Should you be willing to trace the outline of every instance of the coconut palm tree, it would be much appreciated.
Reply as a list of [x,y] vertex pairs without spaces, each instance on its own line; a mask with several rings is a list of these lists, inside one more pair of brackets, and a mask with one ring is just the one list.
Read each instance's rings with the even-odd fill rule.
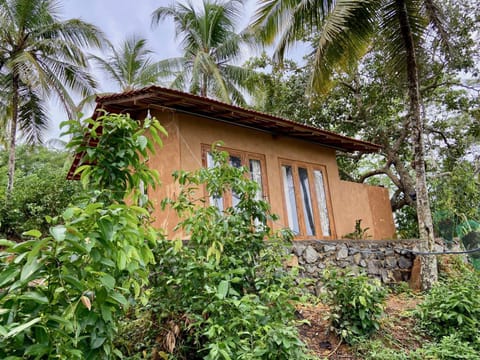
[[160,76],[165,75],[158,62],[154,62],[150,56],[153,52],[147,48],[146,39],[130,36],[124,42],[118,52],[111,44],[110,47],[111,55],[106,59],[103,57],[92,55],[91,57],[99,66],[119,87],[123,91],[133,90],[140,87],[157,83]]
[[174,75],[170,87],[183,90],[202,96],[210,96],[225,102],[244,105],[245,101],[242,91],[250,89],[246,81],[253,71],[231,64],[240,54],[240,48],[242,44],[247,42],[247,36],[235,33],[235,27],[241,13],[241,2],[237,0],[232,0],[224,2],[204,0],[201,9],[197,10],[191,2],[185,4],[178,2],[173,5],[156,9],[152,15],[152,24],[155,25],[167,18],[172,18],[176,28],[176,37],[181,39],[181,45],[184,53],[182,57],[167,59],[162,62],[162,66],[169,73]]
[[58,16],[59,3],[54,0],[0,0],[0,70],[2,91],[8,94],[8,140],[9,160],[7,196],[11,193],[14,183],[15,159],[15,149],[18,130],[38,132],[46,126],[47,118],[43,101],[54,94],[65,107],[69,115],[73,117],[72,110],[76,107],[68,91],[75,91],[84,96],[92,93],[95,85],[93,78],[87,72],[87,59],[82,50],[82,46],[100,46],[103,37],[97,28],[93,26],[76,19],[61,21]]
[[[424,251],[432,251],[434,247],[434,233],[426,183],[424,148],[424,126],[421,110],[417,55],[426,34],[427,28],[431,25],[436,28],[444,41],[446,37],[438,7],[433,0],[325,0],[321,1],[301,0],[261,0],[252,25],[256,30],[261,29],[262,40],[266,43],[272,43],[279,36],[276,57],[281,59],[288,47],[310,32],[318,32],[319,36],[313,55],[313,66],[310,87],[314,92],[327,91],[331,83],[331,74],[337,70],[343,70],[361,58],[368,50],[374,38],[379,34],[385,41],[384,49],[388,56],[387,60],[394,73],[405,76],[409,100],[410,133],[414,151],[414,165],[416,177],[416,194],[411,195],[416,202],[420,235],[420,243]],[[421,269],[422,287],[428,290],[437,279],[436,258],[432,256],[423,256]]]

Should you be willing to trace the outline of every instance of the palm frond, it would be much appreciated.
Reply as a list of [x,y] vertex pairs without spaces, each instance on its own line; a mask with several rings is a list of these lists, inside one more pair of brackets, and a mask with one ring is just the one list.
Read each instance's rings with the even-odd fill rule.
[[31,88],[24,86],[20,89],[20,104],[18,118],[19,129],[25,141],[29,144],[41,144],[43,141],[43,133],[48,129],[48,118],[45,103],[41,97]]
[[236,59],[240,52],[240,47],[246,38],[252,39],[244,33],[240,35],[235,32],[235,27],[241,15],[241,6],[243,2],[239,0],[222,1],[214,0],[204,0],[197,9],[191,2],[177,2],[171,5],[158,8],[152,14],[152,24],[156,24],[165,19],[170,18],[174,21],[176,32],[176,38],[180,40],[180,45],[184,53],[182,58],[174,60],[169,59],[159,62],[166,75],[169,71],[173,80],[170,86],[183,89],[195,94],[215,97],[223,101],[231,102],[230,89],[242,79],[228,79],[228,74],[224,71],[226,66]]
[[316,49],[313,55],[313,69],[310,87],[313,91],[320,92],[324,92],[328,90],[331,85],[331,77],[336,69],[345,70],[349,68],[351,64],[364,55],[368,49],[371,39],[375,32],[378,19],[378,12],[382,2],[381,0],[366,0],[362,1],[346,0],[342,0],[336,2],[330,13],[326,16],[320,30],[320,37],[316,45]]
[[428,20],[423,16],[421,11],[422,5],[422,0],[400,2],[391,0],[385,3],[382,9],[380,28],[380,33],[383,38],[388,39],[384,46],[387,56],[386,61],[392,74],[398,74],[405,73],[407,66],[407,53],[406,44],[408,44],[408,39],[404,39],[400,27],[401,25],[399,19],[403,11],[408,19],[411,32],[411,36],[415,47],[420,46],[423,37],[428,26]]
[[423,0],[423,7],[425,15],[429,22],[436,30],[439,35],[444,51],[448,55],[450,55],[451,51],[448,31],[444,13],[439,5],[433,0]]

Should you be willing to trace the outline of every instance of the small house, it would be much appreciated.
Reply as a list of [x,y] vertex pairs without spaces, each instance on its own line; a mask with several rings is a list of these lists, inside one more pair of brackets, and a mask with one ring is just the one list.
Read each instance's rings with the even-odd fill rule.
[[[149,159],[149,164],[159,172],[162,185],[149,193],[149,198],[157,204],[166,197],[171,197],[178,193],[178,185],[174,183],[172,174],[176,169],[191,170],[212,165],[211,145],[220,141],[224,144],[222,149],[229,152],[231,165],[248,167],[250,177],[260,185],[260,195],[270,203],[273,213],[279,215],[279,220],[272,224],[273,228],[290,227],[298,240],[321,239],[338,239],[353,232],[357,221],[361,220],[362,228],[368,228],[368,238],[379,239],[393,238],[395,230],[388,192],[385,188],[340,180],[336,158],[336,152],[364,152],[371,153],[379,151],[380,146],[274,116],[174,90],[151,85],[143,89],[97,97],[97,108],[112,113],[129,113],[132,118],[144,119],[149,113],[157,118],[168,132],[163,148]],[[163,211],[156,205],[153,215],[155,221],[154,226],[163,227],[172,238],[173,230],[178,221],[173,211]],[[234,205],[236,199],[231,195],[218,199],[211,199],[220,207]],[[81,162],[81,156],[77,154],[68,176],[73,179],[74,171]]]

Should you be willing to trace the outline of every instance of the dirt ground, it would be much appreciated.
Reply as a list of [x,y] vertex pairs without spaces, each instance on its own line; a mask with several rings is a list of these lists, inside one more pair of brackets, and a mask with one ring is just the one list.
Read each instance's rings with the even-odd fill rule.
[[[325,318],[329,310],[326,305],[321,304],[312,306],[301,305],[297,309],[299,318],[307,320],[309,324],[304,324],[300,326],[300,334],[302,339],[307,345],[310,350],[321,359],[327,358],[333,360],[361,360],[349,346],[341,342],[334,332],[329,330],[329,326],[328,322]],[[419,298],[404,296],[391,295],[387,300],[385,311],[386,315],[378,335],[386,338],[390,342],[392,347],[396,347],[400,349],[412,349],[416,348],[420,345],[416,337],[412,336],[413,322],[406,314],[409,310],[414,309],[420,300]]]

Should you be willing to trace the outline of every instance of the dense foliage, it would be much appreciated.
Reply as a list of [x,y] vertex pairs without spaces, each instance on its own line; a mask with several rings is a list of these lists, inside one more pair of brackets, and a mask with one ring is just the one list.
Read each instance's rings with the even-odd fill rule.
[[[146,119],[142,124],[124,115],[105,115],[100,118],[104,135],[95,147],[85,147],[83,132],[73,129],[77,135],[72,143],[75,149],[87,150],[89,164],[79,168],[83,182],[90,190],[89,200],[69,207],[59,216],[50,220],[49,236],[43,236],[38,230],[32,230],[24,234],[31,240],[18,244],[5,240],[1,240],[0,268],[0,358],[5,359],[110,359],[121,357],[120,351],[114,347],[113,341],[117,335],[118,323],[131,302],[142,298],[142,291],[148,281],[149,265],[155,260],[151,249],[157,240],[157,233],[148,225],[148,212],[143,207],[123,203],[123,197],[137,198],[135,184],[141,181],[146,185],[155,185],[156,174],[141,167],[146,160],[147,150],[154,147],[155,131],[162,129],[155,119]],[[89,134],[93,138],[100,137],[101,131]],[[102,162],[101,158],[108,158],[110,162]]]
[[469,343],[480,352],[480,334],[478,329],[480,328],[480,277],[478,272],[465,271],[465,273],[457,277],[438,283],[427,295],[424,301],[420,305],[417,313],[422,327],[427,333],[437,339],[454,334],[462,341]]
[[[80,184],[66,180],[67,171],[71,161],[71,154],[65,151],[53,150],[40,146],[22,146],[17,149],[17,170],[15,174],[15,181],[16,185],[9,199],[5,199],[5,193],[0,191],[0,234],[9,238],[20,239],[22,233],[34,228],[47,235],[50,224],[46,221],[48,217],[55,217],[61,214],[74,199],[80,197],[82,193]],[[6,186],[8,154],[4,150],[0,155],[0,186],[3,190]]]
[[349,343],[351,343],[358,339],[367,337],[380,328],[380,321],[384,314],[384,309],[387,290],[382,286],[378,280],[371,279],[364,275],[355,275],[351,273],[330,269],[324,271],[323,278],[324,286],[326,290],[326,296],[330,309],[329,319],[332,327],[338,335]]
[[[295,279],[284,267],[287,234],[271,232],[269,225],[268,204],[262,200],[256,200],[257,184],[245,178],[245,169],[234,168],[228,164],[226,153],[218,153],[216,157],[217,167],[190,172],[177,172],[175,176],[181,188],[176,199],[167,201],[165,205],[176,211],[182,219],[178,227],[189,240],[188,245],[182,245],[182,240],[166,241],[160,245],[157,251],[155,272],[152,276],[152,294],[148,305],[123,337],[132,340],[125,344],[130,354],[153,353],[171,354],[167,359],[205,359],[209,360],[232,359],[307,359],[304,346],[298,337],[294,316],[295,298],[291,291]],[[235,193],[239,200],[237,205],[221,211],[198,197],[204,185],[211,196],[221,196],[226,193]],[[151,331],[146,333],[137,329],[148,325]]]

